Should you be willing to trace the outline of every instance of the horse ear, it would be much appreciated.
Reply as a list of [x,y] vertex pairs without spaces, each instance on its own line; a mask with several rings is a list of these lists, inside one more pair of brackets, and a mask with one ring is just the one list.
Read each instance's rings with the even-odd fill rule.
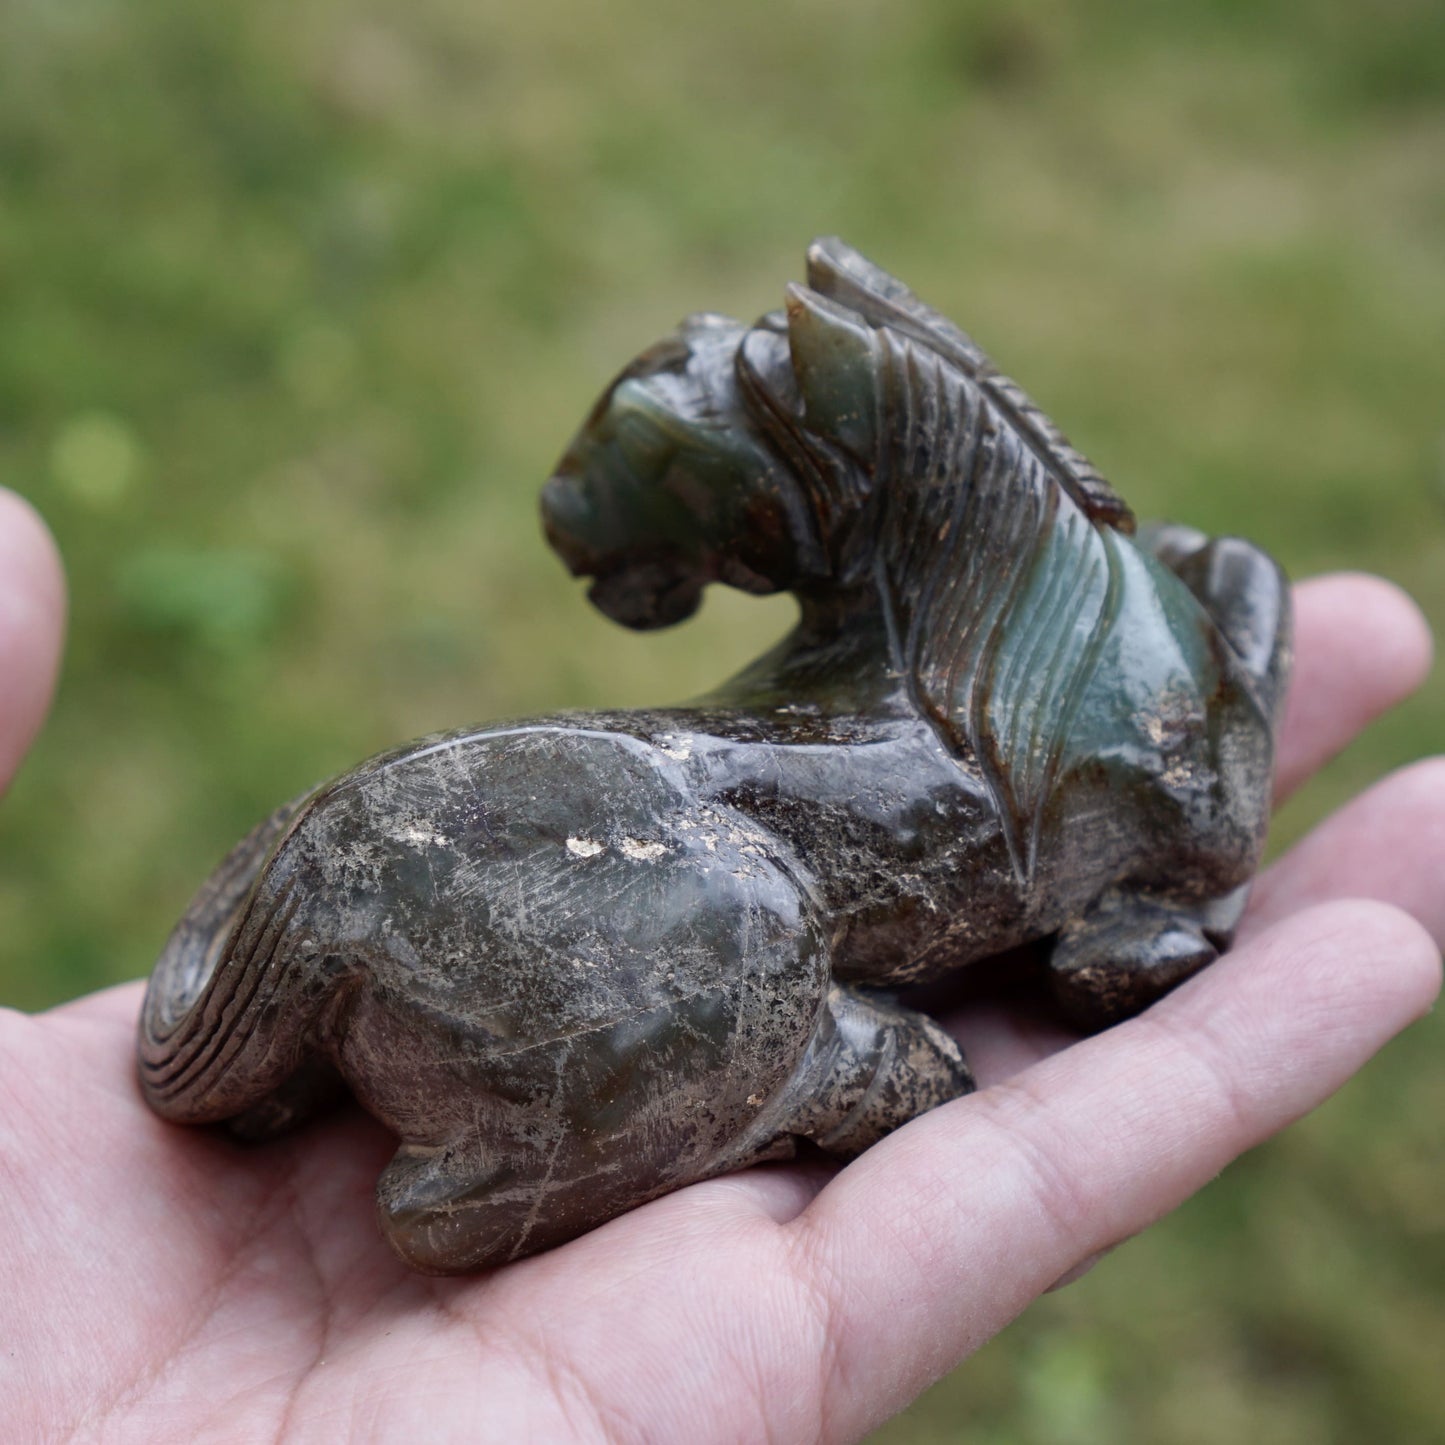
[[924,303],[903,283],[835,236],[816,239],[808,248],[806,260],[809,285],[833,302],[852,309],[874,327],[890,326],[916,338],[963,367],[969,373],[993,374],[997,369],[975,341],[947,318]]
[[911,296],[909,288],[838,237],[816,238],[809,246],[806,255],[807,284],[822,295],[861,310],[860,299],[871,297],[892,301]]
[[879,342],[874,331],[856,313],[830,301],[807,287],[788,285],[786,292],[786,309],[790,354],[809,429],[836,441],[862,460],[872,460],[878,445],[878,403],[876,381]]

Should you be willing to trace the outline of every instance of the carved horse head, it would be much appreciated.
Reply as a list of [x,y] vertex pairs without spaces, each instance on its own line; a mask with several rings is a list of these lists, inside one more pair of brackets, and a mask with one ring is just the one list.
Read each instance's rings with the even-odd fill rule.
[[786,459],[778,454],[750,410],[735,362],[748,328],[720,315],[696,314],[640,356],[613,381],[559,463],[543,494],[543,517],[549,540],[575,574],[592,577],[591,600],[612,619],[634,628],[663,627],[692,615],[705,584],[718,580],[761,595],[798,586],[815,545],[806,500]]
[[[1010,432],[1019,453],[1034,462],[1032,483],[1046,475],[1095,522],[1130,531],[1133,519],[1105,482],[965,334],[917,300],[902,284],[835,239],[810,247],[807,286],[789,286],[786,311],[767,314],[753,328],[714,314],[696,314],[634,361],[608,388],[564,455],[542,495],[547,537],[575,574],[592,577],[591,600],[611,618],[634,628],[662,627],[691,616],[707,583],[718,580],[757,594],[847,586],[871,575],[886,526],[884,492],[923,481],[957,489],[957,451],[968,439],[941,431],[936,414],[928,432],[899,427],[899,413],[921,414],[933,403],[922,392],[943,382],[961,390],[972,427]],[[915,452],[906,458],[882,454],[901,437]],[[905,512],[893,506],[893,531]]]

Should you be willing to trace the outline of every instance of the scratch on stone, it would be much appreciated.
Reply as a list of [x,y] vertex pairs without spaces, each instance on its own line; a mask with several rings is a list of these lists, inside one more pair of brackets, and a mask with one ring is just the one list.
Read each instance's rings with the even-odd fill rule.
[[[545,1170],[533,1197],[532,1203],[509,1257],[514,1259],[524,1253],[526,1244],[536,1225],[543,1205],[548,1195],[554,1191],[553,1179],[566,1137],[565,1132],[559,1128],[549,1153]],[[570,1057],[570,1049],[564,1049],[558,1059],[555,1072],[555,1088],[552,1104],[562,1094],[564,1070]],[[554,1119],[554,1129],[558,1125]]]

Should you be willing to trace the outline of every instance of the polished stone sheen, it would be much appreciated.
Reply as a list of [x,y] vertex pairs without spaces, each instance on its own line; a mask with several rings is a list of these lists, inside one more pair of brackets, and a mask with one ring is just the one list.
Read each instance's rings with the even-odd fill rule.
[[958,1044],[893,993],[1032,946],[1067,1017],[1096,1028],[1145,1007],[1228,946],[1265,838],[1276,724],[1289,663],[1289,594],[1277,565],[1249,543],[1165,525],[1142,532],[1110,486],[970,338],[840,241],[810,248],[806,282],[753,326],[699,313],[638,358],[607,388],[542,493],[546,536],[606,615],[638,629],[685,620],[711,581],[799,600],[794,633],[734,679],[688,705],[641,711],[561,714],[431,736],[374,758],[278,811],[234,850],[198,894],[157,964],[141,1019],[140,1076],[148,1100],[164,1117],[263,1137],[293,1126],[348,1090],[401,1140],[377,1187],[382,1233],[408,1263],[430,1272],[475,1270],[550,1247],[667,1191],[813,1143],[842,1160],[973,1084]]

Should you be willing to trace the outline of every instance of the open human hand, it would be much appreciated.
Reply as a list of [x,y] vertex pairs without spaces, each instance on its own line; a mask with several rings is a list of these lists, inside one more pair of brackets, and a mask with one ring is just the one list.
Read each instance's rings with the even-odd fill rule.
[[[389,1256],[372,1221],[371,1188],[394,1143],[355,1109],[259,1149],[161,1122],[143,1105],[132,1074],[139,985],[116,987],[35,1017],[0,1011],[0,1386],[8,1438],[19,1440],[850,1440],[895,1412],[1048,1289],[1182,1201],[1233,1158],[1321,1102],[1436,996],[1445,916],[1445,759],[1390,776],[1324,823],[1262,877],[1234,951],[1139,1018],[1086,1041],[997,1005],[968,1007],[950,1020],[980,1074],[981,1091],[913,1121],[841,1171],[819,1164],[772,1166],[702,1184],[655,1202],[553,1252],[469,1279],[420,1278]],[[1287,792],[1420,681],[1429,663],[1429,638],[1413,605],[1378,579],[1336,575],[1297,589],[1297,668],[1280,747],[1279,788]],[[52,547],[32,512],[0,491],[0,782],[7,779],[40,721],[53,679],[64,601]]]

